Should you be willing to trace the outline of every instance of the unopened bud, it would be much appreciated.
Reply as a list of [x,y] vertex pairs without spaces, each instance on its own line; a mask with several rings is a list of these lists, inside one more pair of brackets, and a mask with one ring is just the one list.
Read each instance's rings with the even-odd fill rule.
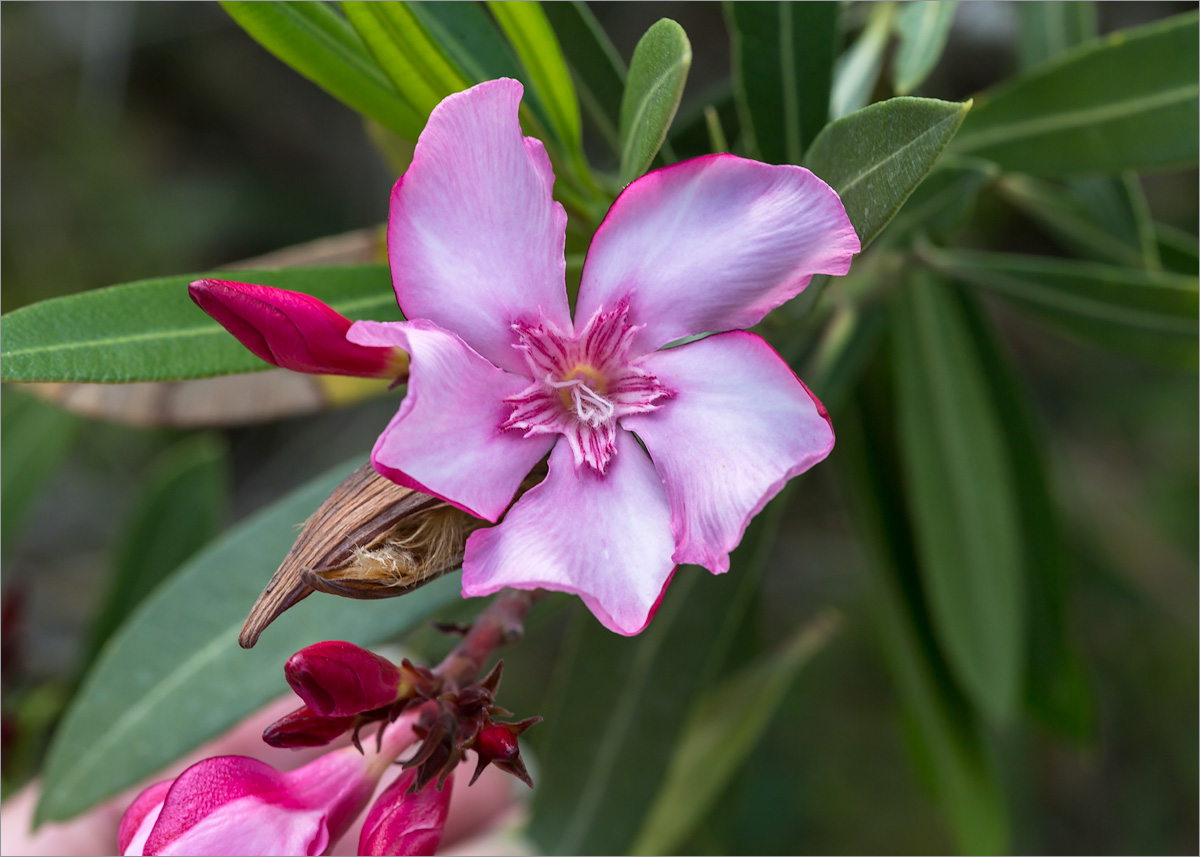
[[263,739],[268,745],[279,748],[295,748],[324,746],[343,734],[353,726],[355,721],[355,716],[335,717],[321,717],[305,706],[286,715],[273,723],[264,730]]
[[386,659],[350,643],[341,641],[328,641],[308,646],[291,657],[285,667],[285,675],[289,684],[313,712],[322,717],[339,717],[350,716],[388,706],[397,701],[403,677],[402,670]]

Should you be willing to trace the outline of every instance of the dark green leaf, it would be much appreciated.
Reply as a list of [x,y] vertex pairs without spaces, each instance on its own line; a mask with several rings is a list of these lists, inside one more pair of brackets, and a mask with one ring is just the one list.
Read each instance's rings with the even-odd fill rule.
[[739,670],[699,700],[682,734],[664,781],[629,853],[636,854],[677,854],[688,835],[709,812],[723,790],[762,737],[789,687],[793,685],[801,668],[826,644],[837,628],[838,616],[830,611],[808,625],[800,627],[780,649]]
[[1091,739],[1095,728],[1095,701],[1078,651],[1071,639],[1068,610],[1072,553],[1064,538],[1060,516],[1050,492],[1041,433],[1022,382],[978,302],[960,294],[965,316],[998,412],[1016,488],[1023,541],[1027,615],[1030,633],[1024,695],[1026,706],[1044,725],[1079,743]]
[[1156,243],[1164,268],[1175,273],[1187,274],[1195,277],[1200,271],[1200,245],[1195,234],[1162,224],[1155,224]]
[[1019,51],[1022,69],[1029,69],[1048,61],[1071,48],[1095,38],[1097,33],[1095,4],[1086,0],[1041,0],[1036,2],[1014,4],[1017,12],[1019,25]]
[[[1117,206],[1099,207],[1094,197],[1087,199],[1072,189],[1018,174],[1007,174],[995,186],[1001,196],[1024,214],[1042,226],[1068,249],[1085,257],[1131,267],[1143,265],[1143,257],[1136,226],[1133,222],[1117,223],[1100,221],[1100,214]],[[1111,185],[1113,181],[1103,177],[1102,180]]]
[[228,487],[223,447],[211,437],[202,435],[182,441],[165,451],[149,472],[146,486],[125,528],[115,551],[108,593],[92,626],[86,663],[90,664],[102,645],[136,606],[161,582],[219,532],[223,521]]
[[663,778],[689,710],[718,675],[761,576],[786,501],[788,488],[755,520],[732,559],[731,572],[716,577],[689,565],[678,569],[661,606],[646,630],[634,637],[620,637],[605,629],[581,608],[556,666],[551,692],[560,703],[546,711],[545,730],[531,735],[542,761],[530,831],[543,853],[627,854]]
[[296,529],[358,462],[339,467],[237,526],[185,565],[138,608],[105,648],[56,733],[47,761],[37,816],[39,821],[67,819],[151,775],[288,690],[281,671],[286,658],[302,647],[325,639],[342,639],[367,646],[410,629],[432,611],[458,598],[458,580],[451,574],[398,600],[366,602],[315,595],[277,620],[253,650],[241,650],[236,639],[248,609],[296,536]]
[[681,99],[692,58],[691,45],[684,31],[675,21],[664,18],[652,25],[640,39],[634,51],[620,109],[620,177],[622,184],[628,184],[645,172],[663,144]]
[[961,282],[992,291],[1076,336],[1111,349],[1171,365],[1196,367],[1198,294],[1196,277],[1161,273],[1069,260],[1016,255],[921,248],[920,256],[937,270]]
[[208,272],[153,279],[63,297],[21,308],[3,316],[3,341],[0,347],[0,367],[5,381],[60,381],[115,382],[179,380],[267,369],[269,365],[258,359],[192,302],[186,286],[192,281],[204,277],[250,282],[308,293],[322,300],[352,319],[396,320],[400,317],[385,264],[340,267]]
[[1191,12],[1128,31],[1120,31],[1067,52],[1054,61],[978,97],[975,109],[953,145],[954,152],[991,159],[1006,169],[1042,175],[1063,176],[1195,165],[1199,148],[1197,13]]
[[831,2],[757,2],[726,2],[725,7],[731,37],[735,88],[747,148],[752,156],[771,163],[799,163],[804,151],[828,121],[832,70],[837,32],[838,3]]
[[510,2],[489,2],[488,7],[505,34],[527,72],[531,89],[536,92],[548,115],[551,130],[571,154],[581,152],[581,121],[579,104],[563,54],[562,49],[540,4],[531,0],[510,0]]
[[226,11],[248,34],[279,59],[358,112],[373,119],[405,139],[415,140],[424,124],[423,119],[397,92],[369,54],[352,28],[323,2],[277,2],[273,0],[258,2],[236,2],[225,0],[222,5]]
[[894,62],[893,77],[896,94],[903,95],[911,93],[922,83],[936,65],[945,47],[958,3],[929,0],[917,0],[904,4],[896,18],[895,29],[899,39],[899,46]]
[[893,217],[916,187],[923,181],[970,109],[970,102],[960,104],[920,98],[900,97],[873,105],[836,121],[823,130],[805,156],[804,164],[838,192],[864,249]]
[[0,416],[0,436],[2,440],[4,465],[0,472],[0,544],[7,555],[17,543],[25,516],[46,482],[56,471],[70,450],[81,427],[77,418],[26,395],[5,388]]
[[432,110],[445,96],[466,88],[469,84],[405,3],[356,0],[340,4],[347,18],[396,89],[424,121]]
[[937,237],[946,237],[967,220],[974,208],[979,191],[999,176],[1000,172],[996,166],[986,161],[975,159],[954,159],[944,158],[929,176],[914,191],[880,240],[886,247],[919,233]]
[[411,0],[405,3],[472,83],[503,77],[520,80],[529,88],[529,81],[502,35],[479,3],[473,2],[426,2]]
[[1000,418],[962,312],[949,286],[920,273],[913,273],[897,302],[893,326],[894,364],[897,374],[897,414],[907,497],[912,516],[921,578],[938,638],[954,674],[969,698],[996,722],[1010,720],[1022,682],[1025,636],[1020,531],[1014,483],[1000,428]]
[[627,75],[625,64],[594,15],[582,0],[544,3],[543,10],[558,36],[560,42],[570,46],[570,54],[567,61],[572,70],[581,104],[597,130],[614,152],[619,152],[618,130],[621,100]]
[[[862,406],[839,422],[839,454],[836,460],[847,484],[856,522],[871,548],[874,575],[869,592],[881,649],[912,728],[919,757],[930,774],[933,789],[954,834],[958,852],[970,854],[1006,853],[1009,849],[1008,813],[985,733],[948,674],[948,668],[935,643],[917,572],[911,532],[904,515],[901,482],[896,463],[899,457],[894,438],[894,411],[877,396],[879,383],[871,383],[872,396],[859,396]],[[886,366],[876,366],[872,380],[887,385]]]

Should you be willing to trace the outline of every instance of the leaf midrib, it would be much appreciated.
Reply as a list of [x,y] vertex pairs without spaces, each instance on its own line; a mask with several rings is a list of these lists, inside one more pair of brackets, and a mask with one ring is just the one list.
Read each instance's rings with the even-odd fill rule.
[[881,160],[876,162],[869,168],[859,173],[851,180],[837,190],[840,195],[844,195],[848,193],[861,181],[885,166],[931,135],[935,134],[947,124],[951,124],[963,116],[964,112],[961,107],[958,111],[944,118]]
[[621,156],[622,174],[627,176],[629,163],[634,142],[638,139],[637,129],[641,126],[643,117],[655,95],[664,85],[664,79],[684,65],[688,58],[686,52],[678,55],[674,61],[656,76],[646,91],[646,95],[639,103],[630,122],[629,132],[622,150]]
[[1200,93],[1200,84],[1187,84],[1147,96],[1140,96],[1097,106],[1062,112],[999,126],[993,129],[967,133],[959,137],[955,145],[956,152],[960,154],[976,151],[982,148],[1044,134],[1067,130],[1103,122],[1108,122],[1152,111],[1179,102],[1194,100]]

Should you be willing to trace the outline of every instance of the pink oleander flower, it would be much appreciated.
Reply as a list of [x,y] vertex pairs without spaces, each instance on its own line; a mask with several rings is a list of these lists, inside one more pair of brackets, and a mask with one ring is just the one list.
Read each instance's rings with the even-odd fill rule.
[[[554,174],[541,142],[521,134],[517,113],[523,88],[514,80],[496,80],[448,97],[433,111],[416,147],[412,164],[392,193],[387,247],[394,288],[406,323],[355,322],[346,335],[356,346],[403,349],[411,359],[407,396],[374,447],[371,460],[379,473],[498,525],[473,532],[465,547],[462,594],[481,597],[507,587],[566,591],[580,596],[604,626],[623,634],[637,634],[648,622],[677,563],[694,563],[722,574],[748,523],[788,480],[826,457],[835,439],[825,409],[764,340],[744,330],[804,289],[815,273],[843,275],[861,246],[836,192],[804,168],[763,164],[730,155],[705,156],[655,171],[630,184],[617,199],[591,241],[573,318],[565,285],[565,211],[552,197]],[[548,477],[512,502],[530,469],[549,454]],[[704,334],[714,334],[673,348],[667,345]]]
[[206,759],[185,770],[178,778],[151,786],[132,803],[122,820],[118,837],[119,851],[125,855],[211,854],[272,855],[320,855],[345,832],[368,803],[379,779],[396,757],[416,740],[411,726],[416,714],[403,717],[387,728],[379,748],[374,740],[365,741],[362,752],[353,746],[333,751],[294,771],[282,773],[261,761],[243,756],[223,756]]
[[442,783],[431,781],[418,791],[410,792],[417,775],[417,770],[408,770],[392,783],[373,804],[363,825],[358,847],[359,855],[431,855],[435,853],[444,833],[454,779],[452,774]]

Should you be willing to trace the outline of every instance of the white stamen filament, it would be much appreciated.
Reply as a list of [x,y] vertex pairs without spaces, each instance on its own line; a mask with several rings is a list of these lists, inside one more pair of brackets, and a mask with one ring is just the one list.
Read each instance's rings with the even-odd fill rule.
[[615,413],[615,406],[606,398],[597,392],[580,379],[573,379],[557,382],[550,376],[545,379],[547,384],[557,389],[569,388],[574,412],[579,419],[591,427],[596,427],[612,419]]

